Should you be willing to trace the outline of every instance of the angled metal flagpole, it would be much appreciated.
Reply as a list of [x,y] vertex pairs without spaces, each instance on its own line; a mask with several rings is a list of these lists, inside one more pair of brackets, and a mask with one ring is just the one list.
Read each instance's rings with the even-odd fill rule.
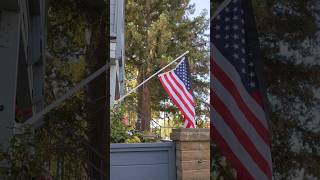
[[93,80],[105,71],[109,65],[110,64],[107,64],[102,67],[75,86],[70,90],[62,96],[52,103],[39,112],[34,115],[26,121],[23,123],[17,123],[15,124],[15,128],[19,128],[24,125],[29,124],[33,125],[34,126],[38,126],[43,123],[42,122],[41,117],[59,105],[65,100],[81,89],[84,86]]
[[133,92],[137,90],[137,89],[148,81],[155,76],[165,69],[178,60],[190,52],[188,51],[187,51],[181,55],[171,62],[165,66],[161,69],[159,70],[148,78],[146,79],[141,83],[137,86],[131,90],[125,95],[116,100],[115,100],[114,104],[117,104],[118,103],[128,96]]
[[[107,64],[102,67],[75,86],[70,90],[62,96],[39,112],[34,115],[23,123],[16,123],[15,126],[16,129],[20,129],[23,125],[29,124],[35,127],[37,127],[41,125],[43,120],[41,120],[41,117],[55,108],[59,105],[65,100],[81,89],[84,86],[90,82],[105,71],[109,65],[110,64]],[[190,52],[188,51],[187,51],[181,55],[171,62],[161,69],[145,80],[140,84],[125,95],[123,96],[119,99],[115,101],[115,104],[119,102],[129,95],[133,92],[152,78],[156,75],[158,74],[173,63],[175,62]]]
[[226,0],[222,2],[220,6],[219,4],[219,6],[212,16],[211,15],[210,21],[211,23],[212,19],[214,19],[228,4],[233,0]]

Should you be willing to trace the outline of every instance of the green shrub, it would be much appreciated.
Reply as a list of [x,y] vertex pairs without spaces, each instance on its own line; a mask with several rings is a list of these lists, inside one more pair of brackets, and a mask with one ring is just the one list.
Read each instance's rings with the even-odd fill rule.
[[125,115],[124,113],[125,111],[123,106],[114,106],[111,110],[111,143],[147,143],[159,141],[159,139],[153,139],[143,138],[144,132],[136,131],[132,126],[126,125],[123,122]]
[[111,110],[111,143],[124,143],[126,140],[130,138],[130,136],[128,133],[128,132],[130,129],[130,127],[126,126],[122,121],[124,117],[124,110],[123,106],[114,106]]

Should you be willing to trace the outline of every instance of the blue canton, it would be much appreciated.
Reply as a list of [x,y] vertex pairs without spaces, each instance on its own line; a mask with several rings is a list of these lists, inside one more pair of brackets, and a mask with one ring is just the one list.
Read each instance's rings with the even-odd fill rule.
[[184,58],[178,65],[174,70],[174,72],[184,84],[188,91],[192,90],[191,89],[191,79],[189,69],[189,67],[187,67],[186,58]]
[[241,4],[241,0],[232,0],[232,2],[227,5],[212,21],[211,30],[211,41],[223,55],[235,68],[239,74],[244,85],[246,89],[250,94],[254,91],[258,90],[258,82],[254,68],[252,52],[248,47],[247,44],[245,27],[244,12]]

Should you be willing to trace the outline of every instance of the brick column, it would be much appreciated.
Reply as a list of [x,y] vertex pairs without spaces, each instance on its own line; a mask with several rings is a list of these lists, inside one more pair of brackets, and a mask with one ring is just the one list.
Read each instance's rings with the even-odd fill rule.
[[181,128],[177,129],[173,129],[171,135],[171,139],[175,142],[176,146],[176,158],[177,176],[177,180],[209,180],[210,178],[210,133],[209,129],[192,129]]

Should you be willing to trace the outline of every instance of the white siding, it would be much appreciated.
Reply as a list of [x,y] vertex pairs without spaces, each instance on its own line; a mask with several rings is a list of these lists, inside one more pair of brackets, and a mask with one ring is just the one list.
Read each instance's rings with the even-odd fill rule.
[[[112,62],[110,69],[110,93],[111,95],[110,100],[110,104],[112,105],[115,99],[115,95],[119,93],[122,97],[124,94],[124,58],[125,60],[124,53],[124,20],[125,22],[124,15],[124,0],[110,0],[110,35],[112,43],[110,41],[110,51]],[[118,87],[119,89],[115,88]]]
[[110,35],[111,37],[115,37],[117,33],[117,24],[116,26],[117,19],[117,15],[116,17],[117,11],[117,0],[110,0]]

